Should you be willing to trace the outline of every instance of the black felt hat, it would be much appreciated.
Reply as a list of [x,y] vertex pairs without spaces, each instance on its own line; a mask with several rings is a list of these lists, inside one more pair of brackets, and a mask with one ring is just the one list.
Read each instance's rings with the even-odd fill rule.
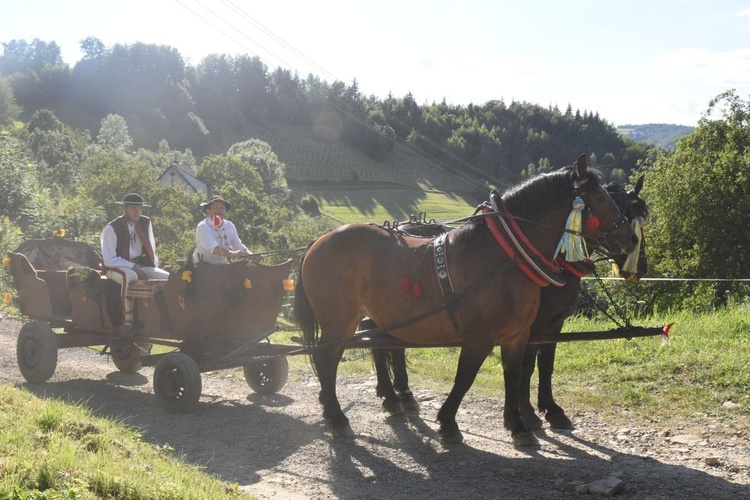
[[136,193],[128,193],[121,202],[116,202],[117,204],[122,205],[133,205],[145,207],[150,207],[150,205],[144,204],[142,197]]

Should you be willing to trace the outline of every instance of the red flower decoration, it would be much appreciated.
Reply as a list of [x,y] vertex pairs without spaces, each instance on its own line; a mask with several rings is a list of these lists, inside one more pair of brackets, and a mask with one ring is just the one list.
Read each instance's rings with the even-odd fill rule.
[[594,229],[599,227],[600,226],[600,222],[598,218],[594,215],[591,215],[589,219],[586,222],[586,226],[589,228]]
[[404,277],[402,280],[401,285],[401,291],[405,293],[406,293],[410,290],[411,286],[410,281],[408,277]]
[[412,291],[412,292],[415,297],[419,297],[422,295],[422,291],[421,287],[419,283],[416,283],[413,288]]

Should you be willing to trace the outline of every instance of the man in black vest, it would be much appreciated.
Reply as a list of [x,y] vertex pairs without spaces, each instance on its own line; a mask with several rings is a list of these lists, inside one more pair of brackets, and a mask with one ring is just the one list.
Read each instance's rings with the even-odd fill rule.
[[112,221],[103,229],[100,238],[105,276],[121,285],[121,299],[125,317],[124,326],[128,328],[132,326],[133,318],[133,299],[125,297],[129,283],[136,280],[165,280],[170,276],[168,272],[158,268],[158,259],[155,252],[155,245],[153,231],[150,219],[142,215],[143,208],[150,206],[144,204],[142,197],[135,193],[128,193],[122,202],[116,202],[123,206],[123,214]]

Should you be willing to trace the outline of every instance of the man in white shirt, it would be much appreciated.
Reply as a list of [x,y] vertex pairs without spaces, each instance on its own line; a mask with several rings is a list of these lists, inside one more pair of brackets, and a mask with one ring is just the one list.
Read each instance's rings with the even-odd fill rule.
[[142,197],[135,193],[129,193],[124,197],[122,202],[116,202],[123,206],[123,214],[107,224],[100,235],[100,239],[105,276],[121,285],[121,299],[125,320],[123,325],[127,328],[132,327],[133,317],[133,299],[125,297],[129,283],[136,280],[166,280],[169,276],[168,272],[158,268],[158,259],[155,252],[155,244],[151,220],[142,215],[143,208],[150,206],[144,204]]
[[207,202],[200,204],[206,216],[198,225],[196,229],[196,248],[193,254],[193,259],[196,264],[203,263],[217,265],[226,264],[230,258],[245,258],[253,262],[259,262],[263,256],[252,254],[242,242],[233,223],[225,219],[227,211],[232,207],[222,196],[214,195]]

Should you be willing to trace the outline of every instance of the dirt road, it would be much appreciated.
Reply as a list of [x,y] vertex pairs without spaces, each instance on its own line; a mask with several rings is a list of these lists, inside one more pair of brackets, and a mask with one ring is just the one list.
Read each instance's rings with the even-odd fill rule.
[[16,365],[15,342],[21,323],[8,317],[0,321],[0,383],[12,383],[40,396],[84,403],[98,415],[118,419],[142,431],[147,442],[170,446],[187,460],[261,498],[306,499],[410,499],[419,498],[442,499],[506,498],[553,499],[582,498],[611,494],[627,499],[750,499],[750,438],[726,422],[701,414],[679,428],[657,428],[644,421],[630,421],[626,426],[601,420],[593,408],[571,413],[577,430],[556,433],[546,429],[537,433],[541,447],[516,450],[501,425],[502,400],[467,397],[457,417],[466,439],[463,445],[444,446],[437,435],[436,412],[445,395],[418,391],[422,412],[391,417],[381,411],[375,392],[374,378],[348,379],[339,381],[338,395],[357,435],[355,440],[333,440],[324,427],[317,398],[318,384],[308,367],[293,368],[288,385],[277,395],[262,397],[253,394],[239,375],[226,372],[203,374],[203,393],[198,407],[191,414],[171,415],[158,407],[151,384],[152,369],[133,374],[118,373],[110,360],[89,349],[60,349],[57,371],[49,383],[26,385]]

